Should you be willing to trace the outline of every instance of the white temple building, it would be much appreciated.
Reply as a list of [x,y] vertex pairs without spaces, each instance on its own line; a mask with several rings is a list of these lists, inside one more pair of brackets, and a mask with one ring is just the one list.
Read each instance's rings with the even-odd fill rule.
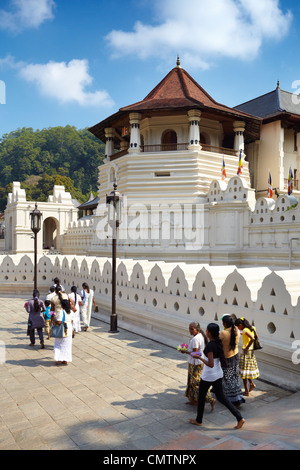
[[[47,203],[38,203],[44,222],[39,238],[41,285],[47,287],[56,273],[65,285],[79,284],[88,279],[95,292],[100,309],[99,318],[106,320],[109,314],[111,298],[111,235],[107,218],[106,195],[112,191],[115,180],[123,197],[122,213],[117,242],[118,266],[117,296],[118,312],[121,325],[172,345],[187,335],[187,322],[197,319],[204,326],[211,321],[218,321],[224,312],[245,317],[256,326],[265,349],[260,354],[264,377],[271,380],[276,372],[279,383],[300,388],[300,371],[298,363],[292,359],[296,341],[300,338],[300,287],[298,271],[300,267],[300,195],[297,176],[300,170],[300,114],[295,103],[295,96],[281,90],[278,84],[275,90],[251,101],[232,108],[217,102],[182,68],[178,59],[177,64],[143,100],[125,107],[88,130],[106,144],[105,160],[99,169],[99,195],[86,203],[98,203],[79,220],[78,209],[63,187],[57,187]],[[5,213],[6,243],[0,271],[3,279],[2,290],[16,282],[21,293],[32,278],[23,279],[24,263],[32,269],[29,213],[33,207],[18,182],[14,182]],[[293,174],[293,190],[288,190],[290,168]],[[272,177],[272,194],[268,192],[269,173]],[[53,256],[45,248],[54,248]]]

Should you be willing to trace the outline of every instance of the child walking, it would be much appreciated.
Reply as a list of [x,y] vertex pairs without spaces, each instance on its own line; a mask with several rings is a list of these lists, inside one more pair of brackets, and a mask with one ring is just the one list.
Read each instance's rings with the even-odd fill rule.
[[51,304],[50,300],[45,300],[45,306],[46,308],[43,314],[45,322],[45,332],[47,335],[47,339],[50,339],[51,329],[52,318],[51,309]]

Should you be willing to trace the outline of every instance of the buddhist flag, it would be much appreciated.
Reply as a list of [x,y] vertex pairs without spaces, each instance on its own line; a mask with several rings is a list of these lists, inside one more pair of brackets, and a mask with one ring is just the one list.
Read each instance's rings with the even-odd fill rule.
[[293,173],[291,169],[291,166],[289,170],[288,185],[288,195],[292,194],[293,188]]
[[129,135],[128,134],[128,127],[122,127],[122,137]]
[[223,157],[222,172],[222,180],[225,180],[226,176],[226,172],[225,165],[224,157]]
[[239,164],[237,172],[237,175],[241,175],[242,173],[243,165],[242,154],[242,150],[240,150],[239,159]]
[[272,198],[273,196],[273,190],[272,179],[270,171],[269,170],[268,185],[268,198]]

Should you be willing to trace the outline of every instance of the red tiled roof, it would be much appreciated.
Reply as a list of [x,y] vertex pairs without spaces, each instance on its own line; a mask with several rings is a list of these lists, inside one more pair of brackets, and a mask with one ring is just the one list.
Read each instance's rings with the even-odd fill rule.
[[143,100],[134,104],[121,108],[120,111],[135,111],[152,109],[175,108],[197,107],[204,108],[208,108],[231,113],[242,116],[247,114],[241,111],[230,108],[217,102],[181,67],[175,67],[165,77]]
[[[243,120],[246,122],[246,129],[248,134],[254,139],[258,138],[261,121],[261,119],[243,111],[223,105],[217,102],[181,67],[177,66],[170,71],[165,77],[143,100],[127,106],[120,108],[118,112],[99,123],[89,129],[89,131],[99,138],[104,141],[105,137],[104,129],[113,123],[122,122],[130,112],[149,112],[161,111],[172,112],[191,109],[198,109],[204,112],[224,115],[230,119]],[[122,125],[126,125],[125,121]]]

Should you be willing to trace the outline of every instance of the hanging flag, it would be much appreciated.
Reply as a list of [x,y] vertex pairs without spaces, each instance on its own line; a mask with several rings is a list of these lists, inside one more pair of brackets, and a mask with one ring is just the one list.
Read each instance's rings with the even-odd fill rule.
[[128,127],[122,127],[122,137],[129,135],[128,134]]
[[273,196],[273,190],[272,179],[270,171],[269,170],[268,186],[268,198],[272,198]]
[[226,171],[225,166],[224,155],[223,157],[222,172],[222,180],[225,180],[226,176]]
[[291,169],[291,166],[289,170],[288,185],[288,195],[292,194],[293,188],[293,173]]
[[237,175],[242,175],[243,164],[242,157],[242,150],[240,150],[239,159],[239,164],[237,172]]

